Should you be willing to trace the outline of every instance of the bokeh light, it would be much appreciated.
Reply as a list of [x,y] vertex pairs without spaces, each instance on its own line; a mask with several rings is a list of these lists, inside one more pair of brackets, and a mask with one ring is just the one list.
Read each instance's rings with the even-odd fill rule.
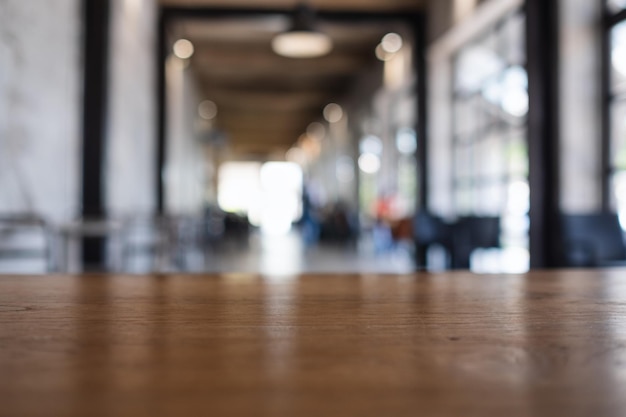
[[194,51],[194,46],[189,40],[185,39],[179,39],[174,43],[173,48],[174,55],[181,59],[189,59],[193,55]]
[[338,122],[342,119],[343,115],[343,110],[340,105],[335,103],[331,103],[326,105],[323,111],[324,118],[330,123],[334,123]]
[[213,101],[209,100],[205,100],[200,103],[198,108],[198,112],[201,117],[206,120],[210,120],[214,119],[217,115],[218,110],[216,105]]

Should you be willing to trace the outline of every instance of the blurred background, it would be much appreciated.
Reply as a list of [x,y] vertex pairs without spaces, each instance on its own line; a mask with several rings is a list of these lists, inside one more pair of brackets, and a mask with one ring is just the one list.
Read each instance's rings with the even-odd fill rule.
[[301,272],[409,272],[417,270],[470,269],[480,272],[515,273],[534,268],[614,265],[626,259],[623,233],[626,213],[626,0],[313,0],[302,2],[290,0],[0,0],[0,272],[19,273],[105,271],[133,273],[227,271],[291,274]]

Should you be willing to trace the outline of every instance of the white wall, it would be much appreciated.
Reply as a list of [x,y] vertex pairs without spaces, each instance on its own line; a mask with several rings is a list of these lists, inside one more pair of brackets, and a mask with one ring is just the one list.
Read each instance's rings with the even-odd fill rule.
[[168,102],[167,103],[168,126],[167,137],[167,157],[165,171],[165,201],[167,213],[177,215],[188,215],[199,214],[205,205],[206,198],[208,177],[206,173],[207,163],[204,146],[200,141],[197,129],[198,105],[202,99],[199,92],[200,90],[190,69],[185,67],[184,62],[173,56],[168,59],[166,69]]
[[79,197],[79,144],[82,95],[81,33],[80,0],[56,0],[52,8],[49,0],[0,0],[0,213],[34,211],[55,222],[68,220],[77,214]]
[[156,159],[155,103],[156,97],[155,69],[156,5],[155,0],[112,0],[111,7],[108,132],[106,158],[106,197],[108,213],[113,215],[150,213],[155,207],[155,195],[154,174]]
[[601,72],[601,2],[585,0],[561,0],[560,9],[560,95],[560,101],[561,209],[566,212],[589,212],[599,210],[601,206],[601,88],[600,80]]

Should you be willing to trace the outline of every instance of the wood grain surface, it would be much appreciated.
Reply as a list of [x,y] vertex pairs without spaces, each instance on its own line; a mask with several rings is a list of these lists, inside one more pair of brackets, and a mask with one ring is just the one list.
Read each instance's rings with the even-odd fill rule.
[[368,275],[307,275],[291,277],[267,277],[241,274],[132,276],[0,276],[0,416],[296,416],[300,417],[353,416],[626,416],[626,270],[533,272],[525,275],[475,275],[463,272],[398,276]]

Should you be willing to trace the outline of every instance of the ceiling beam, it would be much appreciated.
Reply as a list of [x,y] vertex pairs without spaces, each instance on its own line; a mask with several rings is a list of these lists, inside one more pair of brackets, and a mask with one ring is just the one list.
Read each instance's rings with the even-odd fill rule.
[[215,102],[218,106],[218,110],[232,111],[241,110],[239,111],[253,110],[261,113],[284,112],[292,113],[296,111],[300,113],[303,111],[311,111],[319,108],[327,103],[328,94],[313,91],[291,92],[283,92],[275,93],[270,91],[264,92],[247,92],[239,90],[235,91],[224,89],[206,89],[205,94],[207,98]]
[[216,78],[201,78],[200,81],[204,91],[210,96],[211,91],[218,90],[227,90],[235,92],[265,93],[272,92],[277,94],[302,92],[306,93],[315,92],[336,96],[343,92],[348,88],[352,76],[348,75],[333,77],[329,77],[321,78],[313,76],[309,77],[303,77],[295,75],[291,77],[286,77],[275,74],[264,76],[258,76],[252,73],[247,78],[238,78],[234,76],[226,76],[220,79]]
[[[161,0],[164,9],[169,10],[171,17],[201,18],[214,17],[240,17],[244,15],[288,15],[292,13],[296,3],[292,0],[274,0],[266,1],[261,4],[257,1],[249,0]],[[347,21],[361,20],[378,21],[392,19],[406,19],[406,13],[423,11],[426,0],[316,0],[309,4],[317,10],[317,16],[322,19],[336,21]]]
[[208,77],[243,77],[251,73],[264,77],[275,75],[289,74],[293,77],[314,78],[332,77],[352,74],[367,65],[369,60],[370,65],[378,64],[367,57],[356,56],[330,55],[326,57],[312,60],[297,60],[280,57],[270,51],[266,53],[260,52],[253,54],[245,54],[238,51],[224,52],[210,51],[199,47],[192,60],[192,64],[197,70],[200,75]]

